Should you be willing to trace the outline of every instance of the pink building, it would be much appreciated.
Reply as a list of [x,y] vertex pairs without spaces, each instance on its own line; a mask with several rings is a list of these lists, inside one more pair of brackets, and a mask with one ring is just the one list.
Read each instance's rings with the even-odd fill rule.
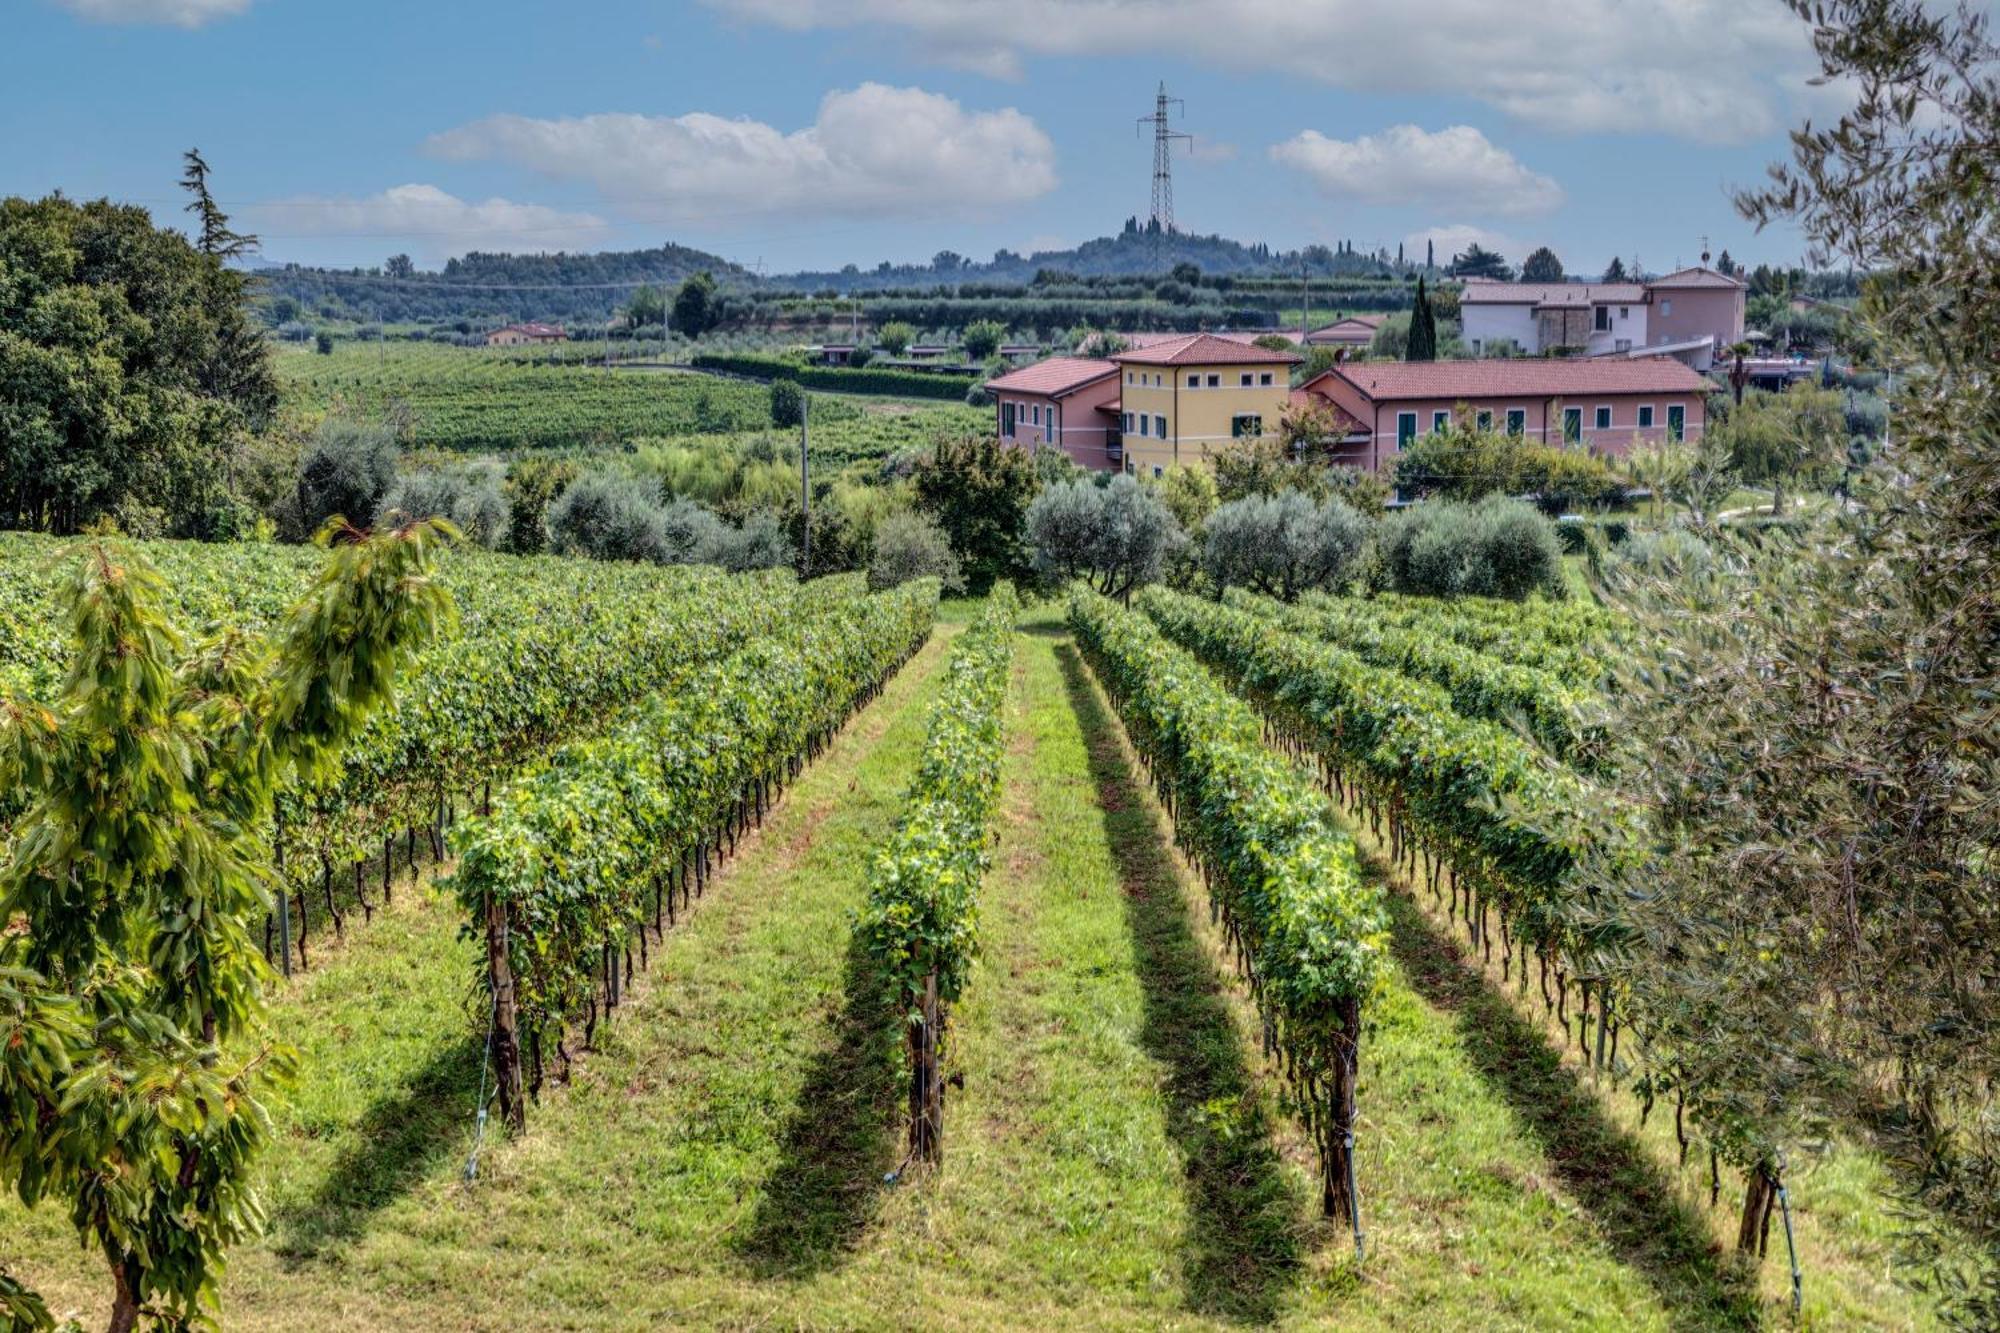
[[987,382],[985,387],[994,394],[1000,440],[1031,451],[1044,444],[1062,448],[1077,465],[1099,471],[1117,471],[1121,465],[1119,419],[1121,386],[1117,364],[1093,358],[1055,357],[1009,372]]
[[1658,342],[1677,345],[1711,337],[1716,359],[1744,337],[1747,285],[1704,266],[1686,269],[1649,282],[1650,306],[1649,330]]
[[1475,356],[1496,356],[1504,345],[1530,356],[1566,352],[1588,356],[1645,358],[1668,354],[1706,372],[1730,345],[1743,339],[1747,286],[1707,267],[1692,267],[1645,282],[1595,283],[1566,282],[1540,283],[1467,279],[1460,292],[1462,338]]
[[1463,411],[1479,428],[1500,430],[1555,445],[1571,443],[1601,456],[1623,456],[1634,447],[1669,440],[1697,441],[1704,427],[1706,395],[1714,386],[1710,380],[1673,358],[1527,359],[1342,363],[1311,380],[1298,391],[1339,409],[1359,425],[1345,440],[1346,456],[1335,460],[1376,471],[1391,467],[1404,442],[1441,429]]

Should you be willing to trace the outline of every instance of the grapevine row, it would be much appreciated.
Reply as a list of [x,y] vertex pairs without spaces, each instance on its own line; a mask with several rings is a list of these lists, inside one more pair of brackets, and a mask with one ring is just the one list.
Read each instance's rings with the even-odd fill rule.
[[872,863],[867,901],[856,922],[857,933],[884,982],[905,1040],[910,1076],[910,1148],[913,1159],[928,1162],[940,1161],[944,1086],[941,1063],[949,1033],[949,1011],[963,992],[975,958],[979,884],[986,868],[990,821],[998,801],[1004,736],[1002,710],[1014,646],[1013,622],[1020,605],[1010,584],[995,587],[983,611],[954,647],[941,692],[931,711],[924,750],[895,831]]
[[1594,695],[1554,673],[1491,655],[1428,629],[1403,627],[1373,613],[1367,601],[1329,599],[1307,607],[1288,607],[1269,598],[1232,590],[1228,604],[1276,622],[1292,632],[1333,642],[1367,661],[1443,687],[1459,714],[1504,723],[1517,716],[1548,752],[1587,772],[1600,768],[1607,739],[1602,724],[1589,719]]
[[1358,1201],[1353,1188],[1353,1113],[1362,1003],[1377,985],[1389,929],[1381,891],[1360,874],[1352,842],[1329,824],[1324,800],[1312,782],[1264,746],[1257,716],[1185,652],[1169,643],[1146,618],[1081,587],[1070,593],[1069,618],[1077,643],[1120,714],[1174,824],[1177,841],[1197,865],[1264,1020],[1267,1049],[1275,1053],[1320,1154],[1325,1212],[1350,1217],[1360,1245]]
[[525,1125],[521,1041],[526,1039],[531,1094],[541,1086],[545,1042],[567,1063],[566,1029],[580,1022],[588,1044],[600,1015],[616,1006],[632,974],[634,944],[643,967],[649,948],[704,889],[717,861],[754,820],[761,820],[776,792],[929,636],[939,590],[926,580],[875,596],[836,600],[692,675],[678,690],[653,694],[624,723],[600,738],[566,745],[453,835],[461,860],[452,885],[487,946],[479,983],[492,1000],[492,1048],[502,1112],[517,1131]]

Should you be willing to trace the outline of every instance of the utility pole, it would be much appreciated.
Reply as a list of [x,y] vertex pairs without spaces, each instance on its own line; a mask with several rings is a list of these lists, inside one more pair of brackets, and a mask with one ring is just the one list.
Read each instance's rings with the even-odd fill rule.
[[802,522],[802,553],[801,578],[809,577],[811,568],[811,520],[809,466],[809,430],[810,394],[801,389],[801,429],[800,462]]
[[1155,111],[1150,115],[1137,118],[1138,126],[1152,126],[1154,142],[1151,215],[1154,226],[1154,242],[1156,251],[1161,238],[1175,231],[1171,163],[1171,146],[1174,141],[1185,141],[1192,152],[1192,135],[1171,131],[1169,121],[1171,108],[1179,106],[1184,114],[1184,100],[1170,97],[1162,80],[1158,87]]
[[1309,332],[1310,310],[1310,291],[1309,268],[1303,249],[1301,253],[1302,299],[1302,306],[1300,332],[1300,346],[1304,348]]

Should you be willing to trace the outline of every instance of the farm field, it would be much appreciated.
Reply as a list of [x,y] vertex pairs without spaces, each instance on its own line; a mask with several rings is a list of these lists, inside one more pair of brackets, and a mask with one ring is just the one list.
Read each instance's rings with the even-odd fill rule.
[[[493,1124],[475,1145],[484,1005],[451,860],[432,865],[280,987],[272,1023],[302,1054],[302,1074],[277,1107],[277,1144],[263,1165],[268,1233],[234,1251],[222,1293],[227,1327],[637,1328],[658,1326],[1227,1327],[1732,1328],[1790,1324],[1782,1252],[1751,1276],[1729,1252],[1735,1185],[1709,1210],[1705,1160],[1679,1166],[1666,1116],[1640,1127],[1636,1100],[1590,1070],[1570,1040],[1465,943],[1465,928],[1363,817],[1329,803],[1328,825],[1359,848],[1360,887],[1386,904],[1387,938],[1360,1059],[1356,1164],[1368,1256],[1358,1264],[1346,1225],[1321,1218],[1316,1151],[1260,1038],[1260,1018],[1125,727],[1058,602],[1022,613],[1007,671],[991,864],[978,890],[980,956],[954,1017],[941,1166],[905,1171],[893,1020],[853,927],[870,889],[871,856],[897,828],[955,652],[982,604],[951,603],[924,645],[854,714],[717,866],[583,1049],[566,1085],[551,1079],[514,1140]],[[1923,1306],[1887,1279],[1888,1225],[1865,1160],[1840,1150],[1792,1173],[1808,1328],[1930,1328]],[[100,1317],[106,1282],[56,1207],[28,1213],[0,1205],[0,1252],[59,1309]],[[1311,625],[1376,615],[1368,669],[1422,668],[1417,687],[1472,698],[1463,656],[1419,663],[1393,631],[1426,613],[1391,601],[1375,608],[1314,606]],[[1586,616],[1538,612],[1532,636],[1582,658],[1610,627]],[[612,710],[547,771],[582,775],[642,710]],[[1470,603],[1451,621],[1452,643],[1498,643],[1515,630]],[[851,583],[791,593],[822,618],[854,604]],[[1153,624],[1197,626],[1187,599],[1148,593]],[[283,597],[266,591],[215,611],[253,618]],[[1242,606],[1216,614],[1290,626],[1272,607]],[[746,628],[751,654],[790,631]]]
[[[273,355],[286,402],[306,411],[408,412],[411,446],[448,452],[510,452],[522,449],[595,451],[646,438],[713,436],[739,440],[772,430],[768,385],[674,369],[603,368],[579,359],[554,365],[543,348],[532,358],[519,349],[469,349],[434,345],[341,343],[330,356],[290,347]],[[834,460],[875,458],[927,440],[939,430],[976,429],[990,424],[991,412],[956,405],[827,394],[813,395],[814,451]]]

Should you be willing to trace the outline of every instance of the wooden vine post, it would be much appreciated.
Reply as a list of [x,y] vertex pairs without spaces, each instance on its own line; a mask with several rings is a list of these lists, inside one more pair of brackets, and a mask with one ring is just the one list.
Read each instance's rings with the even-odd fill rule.
[[521,1052],[518,1034],[515,987],[508,955],[506,908],[496,896],[488,895],[486,907],[486,938],[493,1009],[491,1055],[495,1068],[496,1088],[503,1118],[510,1132],[518,1134],[525,1131],[525,1108],[522,1092]]
[[935,1164],[942,1159],[943,1085],[939,1060],[939,1034],[941,1026],[941,1008],[936,967],[932,967],[926,974],[918,1021],[907,1029],[911,1069],[909,1150],[914,1160]]
[[1331,1124],[1322,1158],[1324,1215],[1331,1217],[1346,1215],[1354,1232],[1357,1255],[1365,1255],[1364,1231],[1361,1224],[1358,1192],[1355,1182],[1354,1142],[1355,1105],[1360,1027],[1360,997],[1350,995],[1338,1001],[1340,1031],[1334,1040],[1334,1057],[1330,1080]]

